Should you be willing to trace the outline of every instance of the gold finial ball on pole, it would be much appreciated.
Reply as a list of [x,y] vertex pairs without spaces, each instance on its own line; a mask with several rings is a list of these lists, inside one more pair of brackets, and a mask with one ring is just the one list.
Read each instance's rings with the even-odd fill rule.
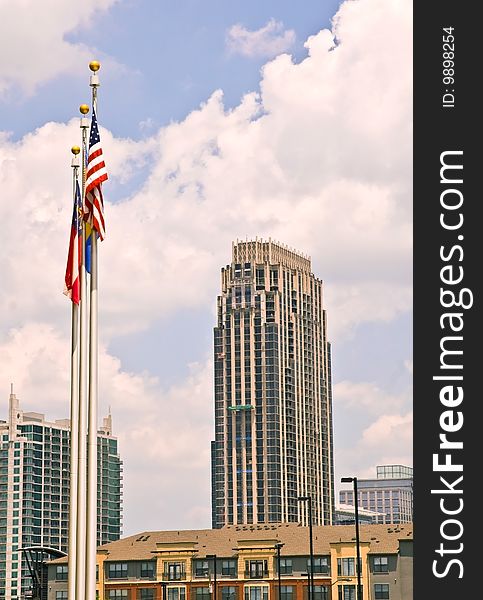
[[78,146],[72,146],[71,150],[72,154],[77,155],[80,153],[80,147]]
[[100,65],[101,66],[99,61],[94,60],[89,63],[89,67],[92,72],[95,73],[100,69]]
[[89,111],[89,106],[86,104],[81,104],[79,108],[81,114],[86,115]]

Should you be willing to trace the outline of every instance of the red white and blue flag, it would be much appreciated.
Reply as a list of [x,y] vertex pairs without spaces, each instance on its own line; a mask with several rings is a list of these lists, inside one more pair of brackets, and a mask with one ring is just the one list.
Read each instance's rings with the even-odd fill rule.
[[104,209],[102,191],[102,182],[106,181],[108,177],[102,151],[98,126],[95,111],[93,111],[90,133],[86,177],[84,211],[84,219],[98,234],[102,241],[105,236]]
[[82,257],[82,206],[80,190],[78,181],[76,179],[74,202],[71,229],[67,264],[65,278],[65,285],[64,294],[68,296],[77,306],[80,302],[80,281],[79,276]]

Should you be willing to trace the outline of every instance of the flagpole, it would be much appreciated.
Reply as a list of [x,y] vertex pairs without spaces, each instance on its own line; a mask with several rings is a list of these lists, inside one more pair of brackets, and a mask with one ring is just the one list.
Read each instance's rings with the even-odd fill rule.
[[[82,260],[79,272],[81,301],[80,306],[80,339],[79,394],[78,439],[77,519],[76,560],[76,600],[84,600],[85,594],[86,555],[85,549],[86,529],[86,417],[87,399],[86,395],[87,373],[87,330],[88,314],[87,291],[87,279],[85,263],[85,238],[86,228],[83,220],[82,225]],[[88,105],[80,105],[80,111],[83,116],[80,121],[80,125],[82,132],[82,189],[84,189],[86,172],[87,133],[90,121],[85,116],[89,110]]]
[[[88,414],[88,451],[87,474],[87,520],[86,543],[86,585],[85,596],[86,600],[96,600],[96,559],[97,537],[97,433],[98,399],[98,275],[97,244],[97,232],[93,229],[91,235],[90,315],[89,346],[89,391]],[[90,84],[92,91],[92,105],[93,113],[97,113],[97,89],[100,85],[97,73],[101,65],[96,61],[91,61],[89,67],[92,73],[90,77]]]
[[[68,553],[68,600],[74,600],[76,587],[76,538],[77,516],[77,471],[78,449],[78,421],[79,397],[79,306],[76,302],[72,302],[72,310],[71,323],[72,327],[71,338],[71,383],[70,406],[70,475]],[[73,193],[74,207],[76,207],[76,188],[80,163],[79,156],[80,148],[74,145],[71,150],[73,156],[71,164],[73,171]]]

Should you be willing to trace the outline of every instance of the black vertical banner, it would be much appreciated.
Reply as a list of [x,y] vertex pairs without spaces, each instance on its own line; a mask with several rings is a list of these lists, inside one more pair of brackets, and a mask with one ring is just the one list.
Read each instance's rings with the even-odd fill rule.
[[483,236],[483,194],[480,188],[483,176],[482,127],[483,104],[479,95],[482,77],[482,28],[476,13],[478,3],[441,1],[414,3],[414,396],[414,522],[415,552],[414,598],[445,600],[483,596],[477,581],[482,570],[476,544],[482,533],[480,497],[483,480],[482,458],[483,424],[478,408],[483,404],[478,375],[483,372],[482,331],[481,267]]

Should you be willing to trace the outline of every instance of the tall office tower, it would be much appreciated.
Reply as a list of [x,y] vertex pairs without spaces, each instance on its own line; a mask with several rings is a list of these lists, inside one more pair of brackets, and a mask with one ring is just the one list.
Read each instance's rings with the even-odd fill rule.
[[[19,549],[30,547],[45,547],[57,549],[67,552],[68,544],[70,432],[68,419],[47,422],[43,414],[22,411],[18,400],[13,391],[10,395],[8,421],[0,421],[0,600],[12,600],[24,596],[31,583],[25,557]],[[99,544],[119,539],[121,534],[122,508],[121,478],[122,464],[118,452],[117,438],[112,437],[112,421],[108,415],[98,433],[98,523],[97,540]]]
[[214,329],[215,439],[212,444],[212,527],[218,528],[228,524],[291,522],[308,523],[309,501],[298,501],[298,497],[311,498],[313,524],[332,524],[334,508],[333,443],[330,345],[327,340],[326,315],[323,305],[322,282],[313,275],[309,258],[271,241],[256,240],[233,243],[232,263],[221,270],[221,290],[217,305],[217,325]]
[[[407,466],[399,465],[381,465],[376,467],[376,479],[358,479],[357,483],[358,493],[358,506],[368,510],[377,511],[378,515],[373,522],[393,524],[413,522],[413,469]],[[349,505],[354,505],[354,495],[352,490],[341,490],[339,494],[340,502]]]

